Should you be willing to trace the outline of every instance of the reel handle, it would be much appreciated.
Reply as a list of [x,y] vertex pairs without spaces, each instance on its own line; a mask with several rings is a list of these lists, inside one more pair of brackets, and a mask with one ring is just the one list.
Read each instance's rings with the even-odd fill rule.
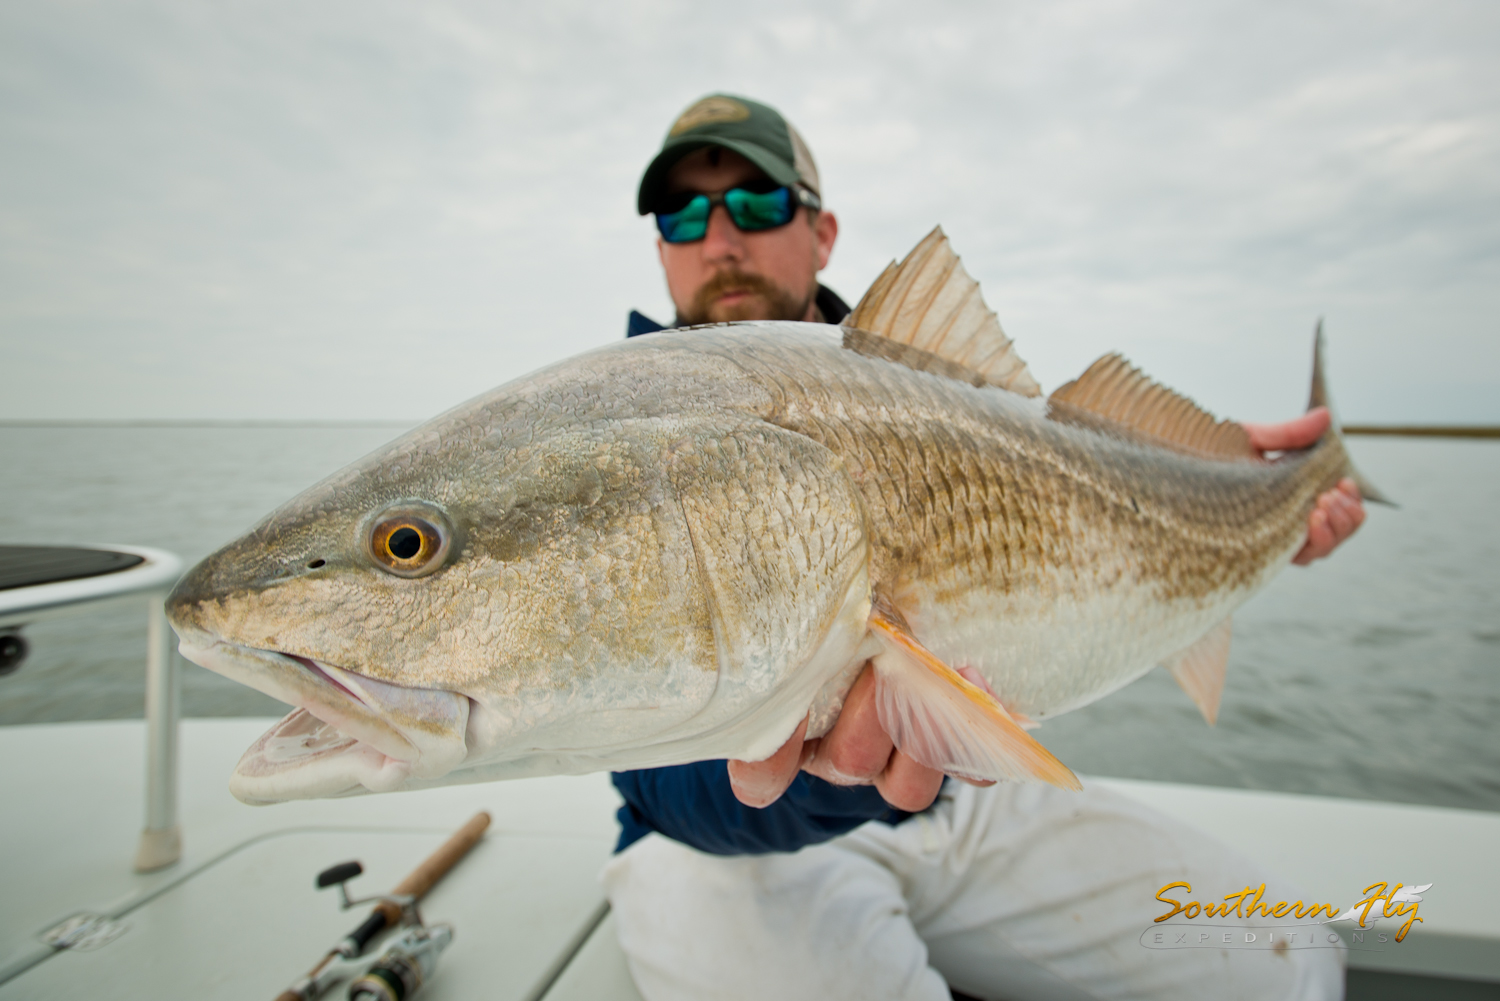
[[323,889],[333,885],[342,884],[364,872],[361,862],[351,861],[332,866],[318,874],[315,885],[319,889]]

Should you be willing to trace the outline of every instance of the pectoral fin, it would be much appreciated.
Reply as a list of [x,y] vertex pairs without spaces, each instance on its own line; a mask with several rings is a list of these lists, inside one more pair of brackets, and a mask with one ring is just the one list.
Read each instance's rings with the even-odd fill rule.
[[1190,697],[1210,725],[1215,724],[1224,685],[1232,631],[1230,618],[1226,618],[1197,641],[1164,663],[1180,686]]
[[1075,791],[1083,788],[1074,774],[1021,728],[994,697],[965,679],[924,647],[897,618],[878,608],[871,615],[870,626],[884,648],[872,659],[877,673],[877,706],[880,723],[903,753],[922,764],[956,776],[985,780],[1038,780]]

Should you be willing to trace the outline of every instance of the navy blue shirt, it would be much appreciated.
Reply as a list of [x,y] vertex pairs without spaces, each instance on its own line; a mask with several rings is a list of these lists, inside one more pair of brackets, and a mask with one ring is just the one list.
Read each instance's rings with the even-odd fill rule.
[[888,805],[873,786],[836,786],[803,771],[776,802],[762,809],[745,806],[732,793],[725,760],[712,760],[677,766],[612,773],[612,782],[626,801],[617,814],[623,829],[615,851],[620,851],[653,830],[702,851],[722,855],[735,855],[789,852],[839,836],[873,819],[895,825],[911,815]]
[[[872,819],[895,825],[911,815],[888,806],[873,786],[839,787],[803,772],[776,802],[761,810],[743,805],[733,794],[725,760],[713,760],[678,766],[613,773],[612,782],[626,801],[618,813],[622,829],[616,851],[622,850],[653,830],[702,851],[723,855],[789,852],[837,837]],[[833,291],[820,286],[815,302],[826,322],[839,323],[851,310]],[[667,328],[634,310],[627,323],[627,338],[652,333]]]

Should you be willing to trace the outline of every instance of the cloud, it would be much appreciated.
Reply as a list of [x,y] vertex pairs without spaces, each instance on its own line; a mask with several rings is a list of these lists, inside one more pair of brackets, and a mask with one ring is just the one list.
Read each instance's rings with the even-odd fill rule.
[[1472,2],[1402,5],[1113,2],[1010,4],[770,3],[755,10],[671,2],[530,5],[352,3],[202,6],[153,0],[131,4],[8,5],[0,22],[0,325],[8,371],[0,417],[422,417],[535,367],[619,337],[628,308],[669,316],[648,222],[633,215],[634,184],[676,112],[707,90],[746,92],[780,106],[810,140],[844,230],[827,280],[852,300],[878,270],[941,221],[1045,385],[1057,385],[1105,350],[1121,349],[1154,375],[1228,414],[1266,420],[1301,408],[1313,321],[1328,317],[1336,395],[1349,419],[1500,422],[1500,195],[1496,9]]

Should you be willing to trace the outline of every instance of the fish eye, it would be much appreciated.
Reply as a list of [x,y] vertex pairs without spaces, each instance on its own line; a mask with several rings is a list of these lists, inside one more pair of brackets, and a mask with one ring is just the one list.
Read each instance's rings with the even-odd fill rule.
[[433,572],[442,566],[450,548],[452,533],[440,512],[428,509],[428,505],[409,505],[381,513],[374,521],[368,536],[369,553],[378,565],[389,573],[404,577],[419,577]]

